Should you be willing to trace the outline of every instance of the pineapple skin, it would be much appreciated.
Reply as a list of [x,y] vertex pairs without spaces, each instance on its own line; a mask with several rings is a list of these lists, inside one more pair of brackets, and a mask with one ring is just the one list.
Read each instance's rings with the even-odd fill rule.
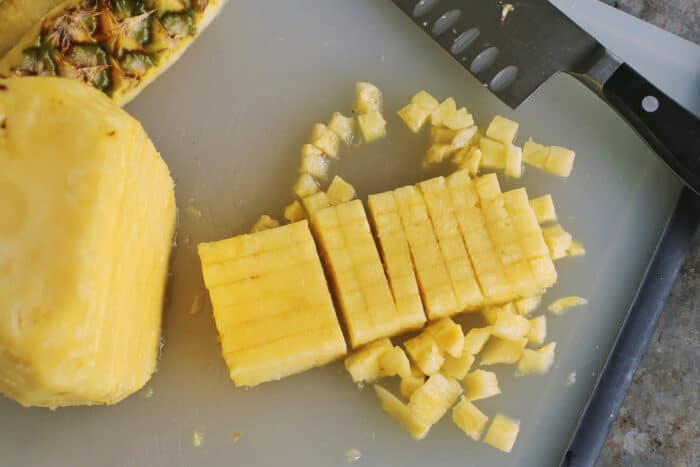
[[[199,0],[205,4],[201,12],[194,6],[182,13],[192,16],[193,31],[185,37],[177,38],[169,36],[157,40],[153,39],[143,47],[152,58],[156,57],[155,64],[139,76],[129,78],[125,75],[117,76],[114,70],[118,68],[116,60],[109,61],[109,67],[102,72],[111,74],[111,87],[103,90],[119,106],[125,106],[162,73],[175,63],[201,32],[208,26],[224,5],[227,0]],[[109,8],[106,4],[106,0],[68,0],[59,4],[45,14],[24,33],[21,38],[0,60],[0,76],[32,76],[33,74],[17,73],[25,59],[25,51],[38,43],[47,33],[46,29],[52,21],[59,20],[70,11],[92,9],[90,2],[97,1],[96,11],[99,17],[105,17]],[[88,41],[83,38],[80,42],[94,43],[104,50],[108,50],[113,37],[100,37],[100,28],[98,28]],[[156,11],[148,18],[153,26],[154,17],[161,17],[164,12],[156,7]],[[52,52],[55,65],[57,52],[62,59],[66,58],[65,54],[54,48]],[[56,76],[73,77],[60,72],[60,67],[56,67]],[[87,84],[94,85],[89,79],[79,79]],[[79,44],[68,39],[70,45]],[[141,47],[130,51],[142,51]],[[153,50],[147,50],[150,46]]]
[[173,181],[167,168],[139,123],[99,92],[72,80],[53,78],[14,78],[0,81],[0,113],[7,118],[7,127],[0,131],[0,154],[11,157],[0,157],[0,198],[14,197],[14,224],[0,229],[0,267],[9,273],[0,275],[0,392],[26,406],[58,407],[72,405],[114,404],[141,388],[155,371],[160,341],[163,300],[176,215]]

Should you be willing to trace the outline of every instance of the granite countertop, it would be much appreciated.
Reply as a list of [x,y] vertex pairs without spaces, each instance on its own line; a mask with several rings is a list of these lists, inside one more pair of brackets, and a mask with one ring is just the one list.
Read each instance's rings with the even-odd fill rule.
[[[598,462],[597,467],[696,467],[700,466],[700,232],[694,239],[693,246],[674,286],[649,347],[627,395],[623,406],[614,422]],[[603,0],[606,2],[700,45],[700,0]]]

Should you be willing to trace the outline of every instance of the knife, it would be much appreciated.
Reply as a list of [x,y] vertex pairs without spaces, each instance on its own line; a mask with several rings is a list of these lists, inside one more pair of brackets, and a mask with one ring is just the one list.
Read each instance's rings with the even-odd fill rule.
[[547,0],[484,1],[480,0],[392,0],[405,14],[493,93],[514,110],[553,75],[560,72],[565,72],[575,77],[590,88],[626,119],[645,141],[690,188],[700,194],[700,119],[667,96],[629,66],[618,59]]

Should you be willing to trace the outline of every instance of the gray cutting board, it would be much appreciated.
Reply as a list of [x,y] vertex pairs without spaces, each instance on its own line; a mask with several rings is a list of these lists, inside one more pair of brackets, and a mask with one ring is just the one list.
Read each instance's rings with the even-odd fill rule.
[[[173,261],[170,304],[165,313],[164,348],[158,372],[144,390],[116,406],[57,410],[23,409],[7,399],[0,400],[0,464],[4,466],[323,466],[344,465],[348,449],[361,451],[360,466],[489,466],[493,465],[546,466],[558,463],[679,193],[679,183],[621,121],[582,86],[565,75],[552,80],[515,113],[505,108],[386,1],[311,0],[288,2],[234,0],[178,64],[128,107],[142,121],[173,171],[181,213],[177,248]],[[373,81],[384,90],[390,138],[352,151],[336,167],[365,196],[430,176],[418,167],[428,136],[413,137],[393,113],[422,87],[442,98],[452,95],[484,124],[497,112],[521,121],[521,143],[527,135],[547,143],[571,146],[578,152],[573,175],[568,181],[529,170],[522,182],[533,196],[552,192],[562,223],[588,247],[586,258],[558,262],[561,281],[547,296],[548,300],[572,293],[590,298],[590,305],[549,320],[549,338],[558,341],[556,365],[548,376],[512,379],[510,367],[499,370],[503,394],[478,405],[491,416],[498,410],[522,420],[521,433],[511,456],[467,439],[446,417],[423,442],[415,443],[382,412],[371,390],[358,390],[338,364],[249,390],[236,389],[227,376],[208,305],[197,315],[188,314],[193,298],[202,288],[195,244],[245,232],[261,212],[280,216],[294,181],[299,149],[315,121],[325,121],[333,110],[349,112],[355,80]],[[192,446],[193,431],[205,434],[201,448]],[[607,15],[617,28],[626,27],[625,18]],[[566,385],[569,373],[576,372],[576,384]],[[198,219],[188,207],[196,207],[204,214]],[[234,431],[243,434],[235,444],[232,438]]]

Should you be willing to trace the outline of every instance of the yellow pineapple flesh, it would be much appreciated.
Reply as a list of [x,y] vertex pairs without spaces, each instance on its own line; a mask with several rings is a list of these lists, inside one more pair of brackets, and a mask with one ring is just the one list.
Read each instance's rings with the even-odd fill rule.
[[330,204],[334,206],[340,204],[351,201],[356,197],[356,189],[341,177],[336,175],[332,180],[327,190],[326,191]]
[[461,357],[464,344],[464,337],[462,327],[447,317],[441,320],[435,321],[427,326],[424,332],[432,335],[442,352],[455,357]]
[[463,392],[462,386],[455,380],[438,373],[429,377],[424,384],[413,393],[407,405],[412,414],[430,426],[438,422],[455,402]]
[[403,397],[409,399],[416,390],[424,384],[426,377],[416,366],[410,365],[410,374],[407,376],[402,376],[400,380],[400,392]]
[[346,357],[344,364],[346,369],[351,375],[353,382],[371,382],[381,377],[382,373],[380,370],[380,360],[383,354],[392,349],[391,341],[387,338],[383,338],[366,345]]
[[404,348],[411,359],[420,370],[424,374],[429,376],[438,373],[444,362],[444,357],[434,337],[426,331],[414,337],[409,339],[404,342]]
[[521,375],[542,374],[548,372],[552,365],[554,360],[554,354],[556,346],[556,342],[552,342],[536,350],[528,349],[524,349],[517,366],[516,375],[523,376]]
[[535,345],[542,345],[546,337],[547,330],[546,325],[546,318],[544,315],[540,315],[529,320],[529,329],[527,335],[528,343]]
[[466,398],[462,395],[460,402],[453,408],[452,417],[453,421],[464,433],[475,441],[479,440],[488,422],[488,417]]
[[511,452],[516,440],[519,430],[519,421],[498,413],[494,418],[484,438],[484,442],[504,452]]
[[465,338],[463,346],[463,350],[473,355],[478,354],[482,349],[490,337],[491,336],[492,326],[488,326],[483,328],[472,328],[465,334]]
[[495,336],[490,338],[480,354],[480,365],[484,366],[498,364],[512,364],[518,362],[527,343],[527,338],[504,339]]
[[501,393],[496,374],[485,370],[477,369],[467,374],[463,381],[465,392],[465,396],[469,401],[473,401],[493,397]]

